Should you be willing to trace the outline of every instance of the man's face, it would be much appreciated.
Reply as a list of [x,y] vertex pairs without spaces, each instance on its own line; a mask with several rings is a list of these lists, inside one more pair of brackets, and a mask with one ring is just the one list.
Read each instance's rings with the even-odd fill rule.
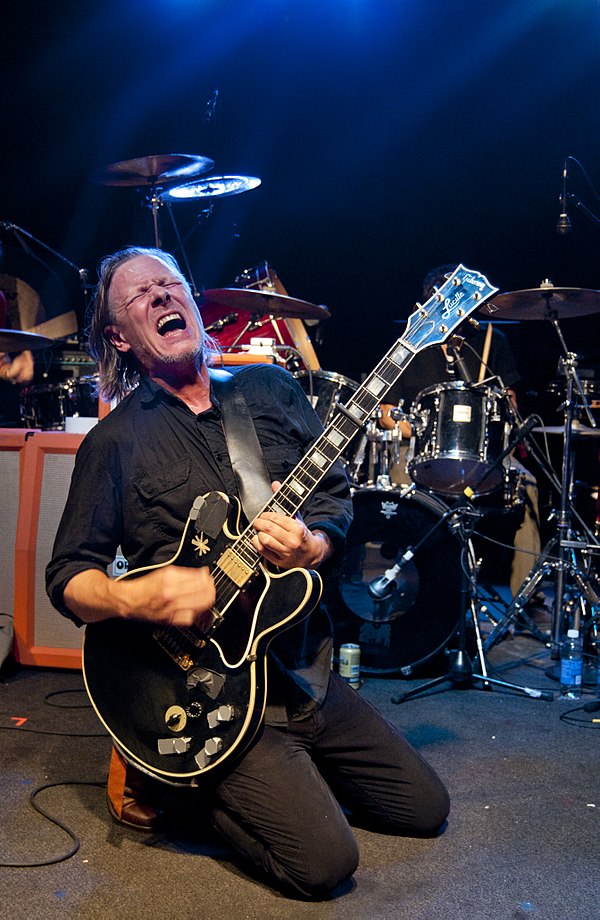
[[138,255],[125,262],[115,270],[110,287],[110,300],[112,307],[113,323],[106,327],[105,334],[119,352],[133,352],[144,373],[152,377],[167,373],[171,374],[179,367],[187,366],[201,355],[203,334],[201,320],[198,308],[181,276],[155,256]]

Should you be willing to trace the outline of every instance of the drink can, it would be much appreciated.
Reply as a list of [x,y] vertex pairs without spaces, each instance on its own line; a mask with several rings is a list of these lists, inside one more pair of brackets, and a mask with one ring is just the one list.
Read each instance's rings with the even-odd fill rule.
[[352,643],[345,643],[340,646],[339,653],[339,674],[351,687],[356,688],[360,687],[360,645]]

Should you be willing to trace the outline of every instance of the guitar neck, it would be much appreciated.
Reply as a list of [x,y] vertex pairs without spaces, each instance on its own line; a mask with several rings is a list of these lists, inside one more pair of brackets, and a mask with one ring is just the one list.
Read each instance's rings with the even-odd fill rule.
[[345,404],[338,406],[339,412],[330,424],[305,455],[299,464],[283,483],[280,489],[268,503],[264,510],[275,511],[291,516],[297,513],[309,495],[323,478],[337,459],[341,456],[358,429],[366,423],[381,403],[385,395],[399,378],[416,353],[400,338]]
[[[417,305],[417,309],[409,318],[406,330],[346,403],[338,406],[336,416],[262,510],[279,512],[292,517],[298,512],[311,493],[341,455],[358,429],[363,427],[416,354],[429,345],[443,343],[464,319],[498,289],[490,284],[484,275],[459,265],[451,276],[429,299],[424,305]],[[250,540],[247,534],[239,539]]]

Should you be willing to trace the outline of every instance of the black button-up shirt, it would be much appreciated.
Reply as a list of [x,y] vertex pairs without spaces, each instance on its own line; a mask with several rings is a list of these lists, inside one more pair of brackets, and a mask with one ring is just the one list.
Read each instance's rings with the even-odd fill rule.
[[[212,408],[196,416],[183,402],[147,378],[87,435],[77,454],[70,491],[47,572],[47,591],[56,609],[78,622],[64,605],[63,595],[66,584],[76,573],[93,567],[106,572],[120,546],[131,570],[171,559],[180,543],[184,525],[195,497],[216,490],[237,496],[236,482],[227,451],[218,399],[211,386]],[[288,372],[270,365],[255,365],[239,369],[236,382],[242,390],[252,418],[271,480],[285,480],[323,428],[298,383]],[[302,693],[288,704],[296,716],[321,701],[326,690],[331,649],[330,623],[320,606],[308,618],[275,638],[269,653]],[[347,478],[339,462],[327,473],[301,510],[306,526],[326,532],[334,546],[334,557],[326,564],[329,569],[340,556],[351,519],[351,502]]]

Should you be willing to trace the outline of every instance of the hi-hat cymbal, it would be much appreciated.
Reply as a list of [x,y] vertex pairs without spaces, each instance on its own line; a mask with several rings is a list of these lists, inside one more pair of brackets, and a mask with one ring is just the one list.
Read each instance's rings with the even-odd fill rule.
[[233,310],[246,310],[257,316],[270,315],[284,318],[295,318],[320,320],[329,318],[331,314],[325,306],[318,305],[267,290],[240,288],[224,288],[203,291],[201,304],[210,302],[221,305]]
[[110,186],[131,186],[135,187],[152,186],[168,181],[186,177],[196,176],[213,168],[214,161],[204,156],[181,154],[165,154],[148,156],[110,164],[94,176],[94,182]]
[[185,201],[211,197],[226,197],[239,194],[257,187],[261,184],[260,178],[249,176],[215,176],[172,187],[161,194],[161,198],[176,201]]
[[573,318],[600,312],[600,291],[584,289],[555,287],[550,282],[545,282],[538,288],[502,293],[488,301],[480,308],[480,313],[493,317],[509,319],[534,320],[564,319]]
[[[600,437],[600,428],[593,428],[584,425],[577,420],[572,421],[571,435],[575,437]],[[557,426],[546,426],[533,428],[533,433],[539,433],[565,435],[565,425],[559,425]]]
[[33,350],[45,348],[55,345],[55,340],[39,334],[7,329],[0,329],[0,351],[5,352],[18,352],[26,350]]

